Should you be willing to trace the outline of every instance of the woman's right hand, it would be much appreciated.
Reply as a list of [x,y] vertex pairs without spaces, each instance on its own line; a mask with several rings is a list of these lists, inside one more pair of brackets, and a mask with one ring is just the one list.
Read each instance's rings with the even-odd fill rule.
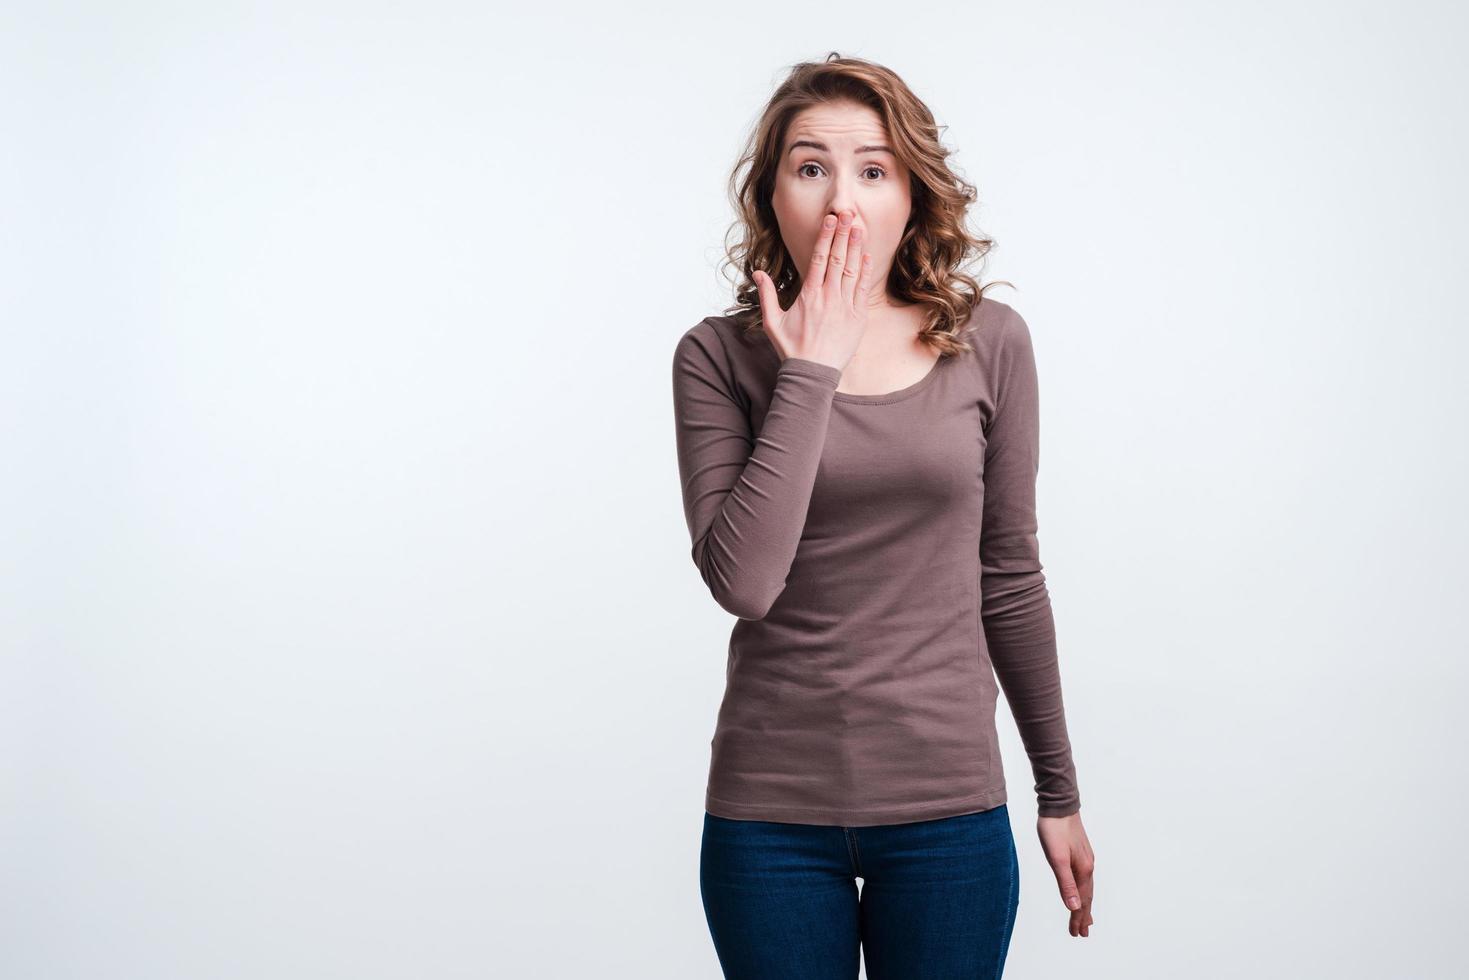
[[800,292],[789,310],[782,311],[774,283],[762,270],[754,271],[762,312],[763,328],[782,358],[799,357],[844,370],[858,346],[867,324],[867,299],[873,275],[871,254],[861,251],[861,229],[853,228],[851,212],[844,211],[838,216],[827,215],[811,257],[809,268]]

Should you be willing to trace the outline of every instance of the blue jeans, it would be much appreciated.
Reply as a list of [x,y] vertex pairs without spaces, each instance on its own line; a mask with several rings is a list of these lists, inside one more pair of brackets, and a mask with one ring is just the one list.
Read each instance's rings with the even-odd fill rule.
[[700,887],[707,921],[724,975],[731,980],[854,980],[858,975],[860,945],[868,980],[1000,979],[1018,906],[1019,868],[1007,807],[1003,804],[989,810],[946,818],[877,826],[845,827],[729,819],[705,813],[700,861]]

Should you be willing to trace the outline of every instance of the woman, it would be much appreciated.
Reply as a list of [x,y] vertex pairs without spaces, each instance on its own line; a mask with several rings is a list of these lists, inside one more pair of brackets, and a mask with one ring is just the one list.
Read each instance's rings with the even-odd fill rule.
[[992,246],[963,228],[975,190],[950,171],[932,114],[891,70],[835,55],[798,66],[770,99],[742,162],[751,168],[734,193],[745,235],[730,256],[745,273],[735,306],[690,328],[677,343],[673,369],[678,459],[693,559],[718,604],[736,616],[706,791],[700,880],[707,921],[726,977],[855,978],[861,949],[871,979],[1001,976],[1018,905],[1018,869],[995,727],[996,694],[1003,689],[1031,762],[1038,799],[1038,834],[1069,911],[1070,935],[1090,934],[1093,854],[1084,829],[1063,708],[1053,617],[1038,551],[1035,499],[1039,439],[1037,378],[1028,325],[1013,308],[987,297],[958,266]]

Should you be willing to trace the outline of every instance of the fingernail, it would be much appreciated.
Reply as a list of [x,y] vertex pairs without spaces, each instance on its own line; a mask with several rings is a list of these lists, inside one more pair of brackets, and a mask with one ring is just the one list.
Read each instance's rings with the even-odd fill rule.
[[1079,898],[1073,897],[1067,900],[1068,907],[1073,910],[1076,910],[1080,908],[1080,904]]

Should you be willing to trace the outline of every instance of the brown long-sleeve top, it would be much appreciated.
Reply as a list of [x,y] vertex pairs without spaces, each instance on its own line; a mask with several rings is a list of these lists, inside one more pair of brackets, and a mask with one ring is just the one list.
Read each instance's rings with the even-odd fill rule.
[[998,689],[1003,689],[1032,767],[1040,815],[1075,813],[1080,804],[1064,713],[1052,608],[1039,556],[1035,496],[1039,448],[1038,382],[1031,337],[1023,317],[1005,303],[984,297],[971,310],[965,336],[975,350],[941,358],[923,379],[899,391],[868,395],[837,392],[841,371],[812,360],[782,357],[764,334],[747,338],[731,316],[708,316],[681,336],[672,361],[677,453],[693,560],[716,602],[735,616],[726,665],[726,685],[712,743],[705,810],[726,818],[850,826],[911,822],[990,809],[1008,800],[994,720]]

